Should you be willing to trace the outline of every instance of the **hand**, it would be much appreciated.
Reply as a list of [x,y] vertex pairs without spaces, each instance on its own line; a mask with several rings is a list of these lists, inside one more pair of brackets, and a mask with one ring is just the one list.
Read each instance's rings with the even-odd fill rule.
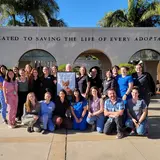
[[135,126],[137,128],[141,125],[138,123],[136,123]]
[[88,114],[89,119],[90,118],[94,115],[90,112]]
[[106,98],[106,95],[102,95],[102,98]]
[[79,123],[81,123],[83,119],[81,117],[79,120]]
[[75,119],[76,123],[79,123],[79,119],[76,117]]
[[8,104],[7,98],[6,100],[5,98],[5,103]]
[[137,124],[137,120],[133,118],[132,119],[133,123],[136,125]]
[[122,98],[123,101],[127,99],[127,95],[124,95]]
[[57,82],[56,80],[53,81],[55,85]]
[[35,115],[33,116],[34,120],[38,120],[39,117]]

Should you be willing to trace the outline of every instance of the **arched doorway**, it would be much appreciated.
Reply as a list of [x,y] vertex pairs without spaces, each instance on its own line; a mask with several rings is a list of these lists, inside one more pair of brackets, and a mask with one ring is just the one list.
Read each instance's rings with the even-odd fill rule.
[[110,60],[107,55],[105,55],[102,51],[95,49],[89,49],[91,50],[87,50],[81,53],[80,54],[76,59],[74,62],[73,66],[84,66],[86,67],[88,72],[90,71],[90,69],[96,66],[96,67],[100,68],[100,71],[99,71],[103,79],[105,75],[106,74],[104,74],[107,69],[111,68],[112,65]]
[[31,66],[36,68],[45,66],[52,67],[54,65],[56,65],[56,59],[48,52],[44,50],[39,49],[36,49],[28,51],[21,56],[18,63],[20,65],[17,65],[21,68],[24,68],[26,64],[30,64]]
[[137,63],[141,61],[143,63],[144,67],[144,71],[145,71],[149,72],[152,76],[155,82],[159,79],[160,81],[160,65],[159,63],[160,59],[160,55],[157,51],[150,49],[143,49],[139,51],[138,51],[134,54],[132,56],[129,61],[129,63],[137,64]]

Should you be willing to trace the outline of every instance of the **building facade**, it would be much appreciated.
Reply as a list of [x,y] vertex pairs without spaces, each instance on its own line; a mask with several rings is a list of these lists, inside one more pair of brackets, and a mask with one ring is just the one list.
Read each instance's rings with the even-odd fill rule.
[[[145,66],[145,70],[151,73],[156,81],[156,79],[158,76],[159,68],[158,66],[160,58],[160,28],[53,28],[41,27],[43,28],[35,27],[1,27],[0,30],[0,63],[10,67],[17,65],[21,67],[28,63],[32,64],[35,67],[40,65],[43,66],[51,66],[54,64],[59,65],[69,63],[76,67],[80,65],[88,65],[93,66],[97,63],[103,72],[107,69],[116,64],[125,63],[142,60]],[[95,57],[99,60],[97,62],[92,59],[86,59],[91,56]],[[87,58],[80,58],[85,57]]]

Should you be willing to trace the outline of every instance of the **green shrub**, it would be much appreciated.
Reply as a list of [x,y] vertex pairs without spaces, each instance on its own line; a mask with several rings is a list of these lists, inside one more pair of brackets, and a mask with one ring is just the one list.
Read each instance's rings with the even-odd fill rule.
[[58,66],[58,71],[65,71],[65,68],[66,64],[60,64],[62,65]]
[[120,67],[124,66],[129,68],[128,74],[130,75],[135,72],[135,66],[132,64],[125,63],[121,63],[120,65],[119,63],[119,67]]

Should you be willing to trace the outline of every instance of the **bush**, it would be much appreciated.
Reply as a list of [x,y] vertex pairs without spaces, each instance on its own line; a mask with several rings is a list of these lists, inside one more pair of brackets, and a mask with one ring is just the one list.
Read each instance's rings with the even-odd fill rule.
[[135,73],[135,66],[132,64],[125,63],[121,63],[120,65],[119,63],[119,67],[120,67],[124,66],[129,68],[128,74],[131,75],[133,73]]
[[63,65],[58,66],[58,71],[65,71],[65,68],[66,64],[61,64]]

